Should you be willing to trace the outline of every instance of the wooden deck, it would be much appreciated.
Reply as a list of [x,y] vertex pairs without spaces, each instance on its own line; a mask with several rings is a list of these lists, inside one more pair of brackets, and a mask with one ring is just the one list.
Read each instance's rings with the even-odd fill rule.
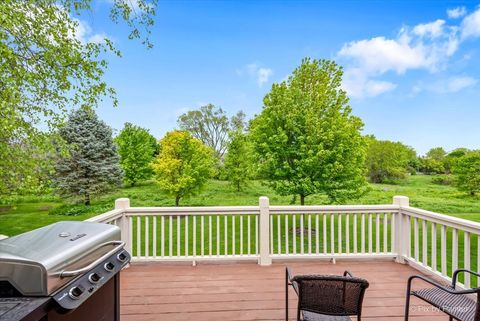
[[[232,320],[285,320],[284,301],[284,267],[288,264],[278,263],[265,267],[252,263],[210,264],[201,264],[194,267],[187,265],[153,264],[135,264],[123,272],[121,278],[121,309],[122,321],[191,320],[199,321]],[[387,261],[365,262],[337,262],[337,264],[310,261],[288,263],[295,274],[309,273],[328,274],[340,274],[347,269],[355,275],[369,280],[370,284],[365,296],[362,320],[373,320],[398,321],[403,320],[405,299],[406,282],[409,275],[419,273],[409,266]],[[413,298],[411,321],[436,321],[449,320],[446,316],[433,310],[427,305]],[[290,317],[295,316],[296,298],[292,290],[290,305]]]

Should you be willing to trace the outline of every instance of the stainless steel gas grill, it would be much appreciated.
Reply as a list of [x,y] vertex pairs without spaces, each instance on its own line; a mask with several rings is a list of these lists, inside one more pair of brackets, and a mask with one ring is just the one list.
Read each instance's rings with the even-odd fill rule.
[[[36,317],[30,320],[119,320],[118,311],[119,272],[130,260],[130,254],[123,249],[125,244],[121,241],[119,228],[113,225],[85,222],[61,222],[0,241],[0,321],[3,315],[22,308],[21,302],[26,301],[30,303],[36,299],[43,299],[46,303],[40,308],[44,310],[43,319]],[[19,299],[17,306],[12,306],[12,300]],[[103,306],[96,306],[95,301],[101,302]],[[2,299],[8,305],[2,307]],[[43,314],[36,311],[35,315]]]

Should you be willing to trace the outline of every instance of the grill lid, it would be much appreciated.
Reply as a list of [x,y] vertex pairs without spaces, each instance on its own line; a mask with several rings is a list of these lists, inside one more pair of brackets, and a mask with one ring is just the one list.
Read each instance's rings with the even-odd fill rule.
[[20,292],[24,295],[49,295],[77,275],[61,274],[66,270],[77,270],[88,265],[114,249],[120,239],[120,229],[114,225],[88,222],[65,221],[60,222],[0,241],[0,281],[5,280],[9,282]]

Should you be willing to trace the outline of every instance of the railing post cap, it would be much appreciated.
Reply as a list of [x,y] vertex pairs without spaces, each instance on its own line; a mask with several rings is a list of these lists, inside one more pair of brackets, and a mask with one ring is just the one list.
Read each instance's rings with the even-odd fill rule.
[[409,205],[409,198],[405,196],[393,196],[393,204],[401,206],[408,207]]
[[259,196],[259,203],[262,205],[268,205],[269,203],[269,198],[265,196],[261,196],[260,198]]
[[122,209],[129,208],[130,206],[130,202],[129,198],[120,198],[115,200],[115,209]]

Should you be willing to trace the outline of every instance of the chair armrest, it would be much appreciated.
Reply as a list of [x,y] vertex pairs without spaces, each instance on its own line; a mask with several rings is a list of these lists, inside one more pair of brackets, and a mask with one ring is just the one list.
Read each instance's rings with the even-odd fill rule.
[[292,285],[293,288],[297,294],[298,296],[298,286],[297,282],[293,281],[292,279],[293,279],[291,271],[287,266],[286,268],[286,281],[287,285]]
[[412,275],[408,280],[408,284],[407,288],[408,290],[408,294],[411,294],[411,285],[414,279],[419,279],[427,283],[432,285],[437,288],[442,290],[450,294],[458,295],[467,294],[471,294],[476,293],[480,290],[478,288],[458,291],[453,289],[454,290],[451,290],[445,286],[438,283],[428,278],[418,275]]
[[292,282],[292,273],[289,267],[286,267],[286,271],[287,283],[288,281],[290,285]]
[[480,277],[480,274],[476,272],[466,269],[458,269],[453,273],[452,280],[452,287],[455,288],[459,272],[460,273],[466,273]]
[[354,277],[352,273],[350,271],[346,270],[345,272],[344,270],[343,276],[345,276]]

